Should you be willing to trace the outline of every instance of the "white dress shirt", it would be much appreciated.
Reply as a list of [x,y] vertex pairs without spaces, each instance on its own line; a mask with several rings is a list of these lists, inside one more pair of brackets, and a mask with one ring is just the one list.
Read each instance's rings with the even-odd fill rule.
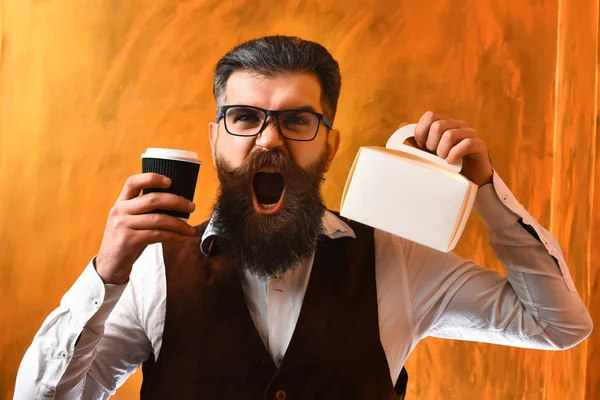
[[[380,337],[388,361],[391,380],[395,382],[407,357],[420,340],[428,336],[493,343],[530,348],[556,350],[569,348],[581,342],[591,333],[592,321],[575,287],[560,249],[555,240],[517,201],[501,179],[494,173],[493,182],[480,188],[474,207],[488,229],[488,239],[496,254],[506,268],[508,279],[493,271],[487,270],[452,253],[442,253],[375,229],[375,261]],[[161,244],[150,245],[135,263],[128,283],[123,285],[105,285],[94,269],[93,260],[63,298],[59,307],[47,317],[23,358],[16,381],[15,399],[107,399],[152,354],[159,357],[166,312],[166,278]],[[242,284],[250,313],[266,347],[277,365],[289,343],[299,315],[312,266],[313,259],[307,259],[303,266],[267,280],[245,273],[242,278]],[[355,235],[350,227],[328,211],[323,218],[326,234],[333,239]],[[536,239],[518,223],[520,218],[536,232],[540,240]],[[204,237],[211,236],[208,228]]]

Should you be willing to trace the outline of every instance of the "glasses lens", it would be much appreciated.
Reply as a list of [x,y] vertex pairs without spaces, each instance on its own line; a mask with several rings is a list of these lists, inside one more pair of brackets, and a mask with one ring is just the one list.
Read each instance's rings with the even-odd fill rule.
[[249,136],[256,135],[260,129],[264,121],[265,117],[264,113],[260,110],[249,107],[241,107],[234,107],[227,109],[225,116],[225,125],[227,130],[232,134],[244,136]]
[[296,140],[312,140],[317,132],[319,122],[319,118],[314,114],[304,111],[285,111],[279,115],[279,122],[283,135],[288,138]]

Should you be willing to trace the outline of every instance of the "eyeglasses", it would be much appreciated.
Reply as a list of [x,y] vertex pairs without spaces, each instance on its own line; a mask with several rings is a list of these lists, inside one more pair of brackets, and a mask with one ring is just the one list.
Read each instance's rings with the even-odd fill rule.
[[312,141],[317,135],[321,122],[328,128],[332,130],[332,125],[324,115],[310,110],[301,109],[276,111],[263,109],[258,107],[242,105],[227,105],[221,107],[217,119],[217,124],[223,118],[226,131],[231,135],[247,137],[255,136],[263,132],[267,125],[267,118],[272,115],[276,120],[278,131],[284,138],[295,141]]

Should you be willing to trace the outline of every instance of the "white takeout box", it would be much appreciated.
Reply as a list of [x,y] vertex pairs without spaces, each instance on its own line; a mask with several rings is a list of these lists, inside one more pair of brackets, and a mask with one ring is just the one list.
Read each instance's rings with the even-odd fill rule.
[[471,211],[478,189],[477,185],[458,173],[462,167],[462,161],[456,164],[448,164],[445,160],[418,147],[413,137],[416,124],[402,126],[390,138],[385,147],[361,147],[356,157],[347,179],[342,199],[340,214],[345,217],[406,239],[443,252],[448,252],[454,249],[462,233]]

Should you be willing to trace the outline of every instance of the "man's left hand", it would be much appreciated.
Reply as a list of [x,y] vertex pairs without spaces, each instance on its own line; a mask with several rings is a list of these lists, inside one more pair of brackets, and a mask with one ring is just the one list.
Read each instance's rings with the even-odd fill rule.
[[463,158],[463,166],[461,174],[479,186],[492,182],[493,172],[489,153],[485,142],[480,138],[475,130],[462,121],[458,121],[442,117],[428,110],[420,119],[415,130],[414,136],[417,143],[421,148],[434,152],[449,163],[453,163]]

